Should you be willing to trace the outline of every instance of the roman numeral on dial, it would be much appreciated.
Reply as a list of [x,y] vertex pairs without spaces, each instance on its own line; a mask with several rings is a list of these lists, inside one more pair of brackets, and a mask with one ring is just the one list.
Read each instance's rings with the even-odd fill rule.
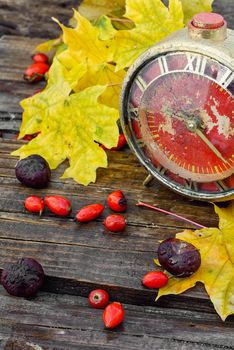
[[140,75],[138,75],[135,80],[135,82],[140,90],[143,92],[146,90],[147,86],[147,84]]
[[162,166],[160,165],[156,168],[158,172],[162,175],[164,175],[167,170],[165,170],[167,169]]
[[187,180],[186,183],[186,185],[185,185],[187,189],[198,191],[198,187],[197,182],[189,180]]
[[222,181],[217,181],[216,183],[218,188],[221,190],[219,191],[228,190],[228,186],[226,186],[226,184]]
[[231,84],[234,79],[234,72],[233,72],[229,69],[228,69],[223,76],[219,79],[218,80],[219,84],[224,88],[226,88]]
[[187,54],[187,59],[188,61],[186,67],[185,65],[185,70],[191,71],[197,73],[204,74],[205,72],[206,67],[207,63],[207,58],[205,57],[199,56],[195,56]]
[[133,107],[130,105],[129,111],[131,115],[132,118],[137,118],[138,116],[138,108],[137,107]]
[[169,70],[166,57],[164,56],[162,56],[158,58],[158,62],[161,73],[161,74],[165,74],[169,72]]

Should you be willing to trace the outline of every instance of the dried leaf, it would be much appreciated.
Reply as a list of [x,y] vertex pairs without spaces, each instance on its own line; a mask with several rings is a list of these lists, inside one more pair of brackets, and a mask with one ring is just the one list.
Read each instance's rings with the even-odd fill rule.
[[172,276],[166,286],[160,289],[156,300],[163,295],[174,294],[179,294],[194,286],[198,282],[202,282],[217,312],[224,321],[227,316],[234,313],[234,272],[233,257],[234,235],[233,231],[234,225],[234,202],[232,202],[228,208],[222,209],[215,207],[220,219],[220,223],[219,228],[210,228],[193,231],[189,230],[186,230],[176,235],[176,237],[191,243],[200,251],[201,257],[201,266],[197,272],[191,276],[186,278],[176,278]]

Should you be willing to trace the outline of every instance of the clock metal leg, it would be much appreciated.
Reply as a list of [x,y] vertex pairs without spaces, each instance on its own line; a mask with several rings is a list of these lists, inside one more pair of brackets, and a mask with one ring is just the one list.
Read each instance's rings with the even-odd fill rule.
[[154,178],[150,173],[145,179],[143,182],[143,185],[146,186],[151,182]]

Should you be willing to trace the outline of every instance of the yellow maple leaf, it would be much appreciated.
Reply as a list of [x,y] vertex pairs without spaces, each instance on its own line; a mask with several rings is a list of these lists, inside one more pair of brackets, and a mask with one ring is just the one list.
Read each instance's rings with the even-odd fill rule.
[[[74,88],[87,72],[88,68],[86,62],[81,60],[79,54],[73,56],[69,50],[65,50],[57,56],[54,60],[49,73],[47,88],[60,81],[64,81],[68,83],[73,90]],[[98,85],[97,83],[92,85]],[[76,58],[79,57],[79,59]]]
[[[37,47],[37,51],[49,51],[55,47],[56,54],[49,72],[47,85],[43,92],[27,99],[23,100],[21,104],[24,110],[22,124],[19,137],[29,134],[39,133],[39,135],[28,144],[13,153],[22,157],[35,153],[40,154],[46,158],[52,169],[57,167],[63,160],[69,159],[70,165],[62,177],[72,177],[80,183],[87,184],[95,179],[96,173],[96,168],[107,164],[106,155],[96,142],[104,144],[108,148],[116,146],[118,138],[118,130],[116,122],[118,115],[119,95],[123,79],[126,73],[125,68],[129,66],[136,57],[146,49],[172,32],[183,27],[183,19],[182,3],[178,0],[169,0],[169,9],[159,0],[126,0],[126,18],[109,18],[103,14],[122,16],[125,5],[125,0],[115,0],[110,3],[105,0],[85,0],[81,7],[82,11],[88,10],[86,14],[90,15],[90,9],[94,10],[95,23],[92,23],[75,10],[73,20],[75,28],[68,28],[55,20],[63,30],[62,38],[51,40],[41,44]],[[119,21],[120,26],[130,30],[118,30],[112,24]],[[187,4],[184,0],[183,5],[186,9]],[[198,0],[191,0],[192,4]],[[101,18],[96,19],[101,14]]]
[[[107,148],[111,148],[117,144],[118,136],[118,129],[117,122],[119,115],[117,110],[101,104],[98,100],[105,90],[106,86],[92,86],[78,93],[72,93],[72,85],[69,79],[69,72],[60,63],[57,57],[50,70],[48,84],[46,90],[28,99],[22,101],[22,106],[25,110],[19,137],[37,132],[40,134],[28,143],[11,154],[23,158],[33,154],[39,154],[47,160],[51,169],[55,169],[58,165],[66,159],[69,159],[70,166],[61,177],[66,178],[70,177],[78,182],[85,185],[95,181],[97,167],[107,167],[107,157],[105,152],[99,145],[99,143],[104,144]],[[83,73],[80,70],[80,77]]]
[[107,17],[107,16],[103,15],[96,21],[95,25],[99,30],[99,39],[102,40],[107,40],[112,39],[115,37],[116,33],[116,31],[112,24],[111,20]]
[[224,321],[227,316],[234,313],[234,269],[233,260],[234,244],[234,236],[233,232],[234,224],[234,202],[231,202],[230,207],[221,209],[216,206],[216,211],[219,215],[220,219],[220,223],[219,228],[206,228],[194,231],[190,230],[186,230],[176,235],[176,237],[193,244],[200,252],[201,256],[201,265],[197,272],[191,276],[186,278],[176,278],[171,276],[167,285],[159,290],[156,300],[163,295],[174,294],[179,294],[194,286],[198,282],[202,282],[217,312]]
[[[100,98],[100,102],[108,106],[118,109],[119,105],[119,95],[123,79],[126,74],[126,70],[115,71],[115,66],[112,61],[115,48],[115,35],[116,31],[113,27],[110,20],[105,16],[100,17],[96,24],[92,25],[88,20],[82,17],[79,13],[75,12],[75,16],[77,20],[77,26],[74,28],[68,28],[62,25],[64,42],[68,45],[68,49],[58,56],[58,60],[69,69],[78,66],[82,62],[87,62],[87,71],[77,83],[73,85],[73,89],[76,93],[86,88],[95,85],[105,85],[106,89]],[[88,42],[86,46],[87,36],[88,34]]]
[[94,20],[100,17],[101,15],[106,14],[112,14],[120,16],[124,13],[125,4],[125,0],[111,0],[113,1],[105,0],[84,0],[79,7],[79,11],[82,15],[90,20]]
[[[71,51],[79,52],[83,60],[86,60],[90,64],[99,64],[105,62],[109,62],[113,61],[113,59],[115,48],[115,40],[100,40],[100,29],[97,27],[91,24],[89,20],[82,16],[76,11],[74,11],[74,17],[77,23],[76,28],[69,28],[65,26],[55,19],[54,19],[60,26],[63,31],[63,39],[64,43],[68,46]],[[102,35],[103,33],[103,27],[102,29]]]
[[63,43],[62,38],[60,35],[58,38],[46,41],[39,44],[35,47],[34,52],[38,52],[49,53],[50,51],[50,57],[53,57],[59,54],[65,50],[67,49],[67,45]]
[[39,52],[44,52],[46,53],[50,51],[58,46],[62,44],[62,38],[60,37],[53,39],[43,42],[39,44],[35,47],[34,51]]
[[215,206],[215,212],[218,214],[219,218],[219,227],[223,234],[223,237],[227,251],[229,257],[233,264],[234,264],[234,202],[232,202],[232,204],[227,208],[220,208],[217,206]]
[[52,114],[50,110],[54,105],[64,101],[69,95],[72,89],[74,84],[76,85],[79,80],[85,74],[86,70],[86,64],[78,64],[66,67],[66,66],[61,64],[57,57],[54,60],[49,72],[47,85],[45,89],[41,92],[37,94],[25,99],[21,101],[21,106],[24,111],[22,118],[22,123],[20,129],[19,138],[23,138],[26,134],[33,134],[39,132],[41,129],[41,125],[48,114]]
[[107,87],[105,91],[100,98],[100,102],[108,106],[118,109],[119,105],[119,97],[123,79],[126,74],[126,71],[122,70],[115,72],[115,65],[104,63],[99,65],[95,65],[87,70],[87,72],[79,82],[74,88],[74,91],[78,92],[89,86],[96,85],[94,84],[103,85]]
[[194,15],[201,12],[211,12],[212,10],[212,4],[214,0],[181,0],[183,8],[184,16],[184,22],[187,26],[188,21],[191,20]]
[[135,28],[128,30],[119,30],[116,35],[117,43],[116,47],[117,47],[114,59],[117,64],[118,69],[122,69],[126,67],[129,67],[138,56],[147,49],[173,32],[184,27],[182,5],[179,0],[170,0],[168,9],[161,0],[126,0],[126,10],[125,17],[131,19],[135,24]]

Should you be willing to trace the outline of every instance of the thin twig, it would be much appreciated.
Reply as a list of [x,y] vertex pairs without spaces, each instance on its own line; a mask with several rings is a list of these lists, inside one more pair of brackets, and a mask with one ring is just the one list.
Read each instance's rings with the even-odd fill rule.
[[176,218],[184,221],[194,225],[200,228],[207,228],[207,227],[197,223],[182,216],[176,214],[159,208],[155,206],[150,205],[140,201],[141,202],[136,203],[136,206],[140,206],[144,207],[149,208],[156,211],[162,212],[162,213],[170,215]]

